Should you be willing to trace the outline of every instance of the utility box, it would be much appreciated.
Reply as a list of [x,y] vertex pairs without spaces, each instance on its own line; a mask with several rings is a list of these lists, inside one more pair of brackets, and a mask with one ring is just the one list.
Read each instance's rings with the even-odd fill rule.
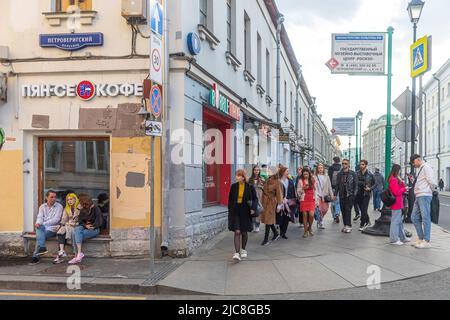
[[0,102],[6,102],[7,100],[7,79],[6,74],[0,73]]
[[122,16],[123,17],[128,20],[131,20],[146,21],[147,17],[147,0],[122,0],[122,8],[121,12]]

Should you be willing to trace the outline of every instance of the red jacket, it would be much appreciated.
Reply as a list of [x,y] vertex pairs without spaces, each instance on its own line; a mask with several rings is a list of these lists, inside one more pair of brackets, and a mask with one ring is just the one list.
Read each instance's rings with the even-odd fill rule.
[[403,199],[403,195],[407,190],[405,185],[403,181],[399,183],[397,178],[391,177],[389,180],[389,189],[394,196],[396,197],[396,201],[394,205],[391,208],[391,210],[400,210],[404,208]]

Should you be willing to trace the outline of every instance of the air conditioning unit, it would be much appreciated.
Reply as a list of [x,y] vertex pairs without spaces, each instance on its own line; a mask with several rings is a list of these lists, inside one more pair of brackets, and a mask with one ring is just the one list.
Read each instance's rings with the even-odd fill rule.
[[6,74],[0,73],[0,101],[2,101],[6,102],[7,100],[7,79]]
[[128,20],[131,20],[146,21],[147,17],[147,0],[122,0],[122,8],[121,12],[122,16],[123,17]]

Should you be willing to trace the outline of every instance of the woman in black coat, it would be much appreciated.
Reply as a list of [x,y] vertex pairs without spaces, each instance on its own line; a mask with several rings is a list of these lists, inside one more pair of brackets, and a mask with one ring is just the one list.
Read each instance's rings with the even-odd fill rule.
[[[234,237],[235,253],[232,259],[239,261],[243,258],[247,258],[246,246],[248,241],[248,232],[252,232],[253,228],[252,217],[252,211],[255,212],[257,208],[257,196],[254,187],[248,184],[245,170],[238,170],[236,174],[236,183],[232,185],[229,195],[228,208],[228,226],[230,231],[234,232]],[[250,208],[249,204],[250,200],[252,205]],[[242,239],[242,251],[241,248],[241,237]]]

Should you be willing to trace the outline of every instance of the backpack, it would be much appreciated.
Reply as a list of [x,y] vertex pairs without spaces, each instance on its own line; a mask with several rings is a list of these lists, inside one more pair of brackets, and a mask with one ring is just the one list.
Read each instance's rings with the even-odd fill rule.
[[337,185],[337,181],[338,175],[340,171],[341,170],[334,170],[332,176],[332,187],[336,187]]
[[385,189],[381,194],[381,199],[384,204],[388,207],[390,207],[395,204],[396,200],[396,198],[389,189]]

